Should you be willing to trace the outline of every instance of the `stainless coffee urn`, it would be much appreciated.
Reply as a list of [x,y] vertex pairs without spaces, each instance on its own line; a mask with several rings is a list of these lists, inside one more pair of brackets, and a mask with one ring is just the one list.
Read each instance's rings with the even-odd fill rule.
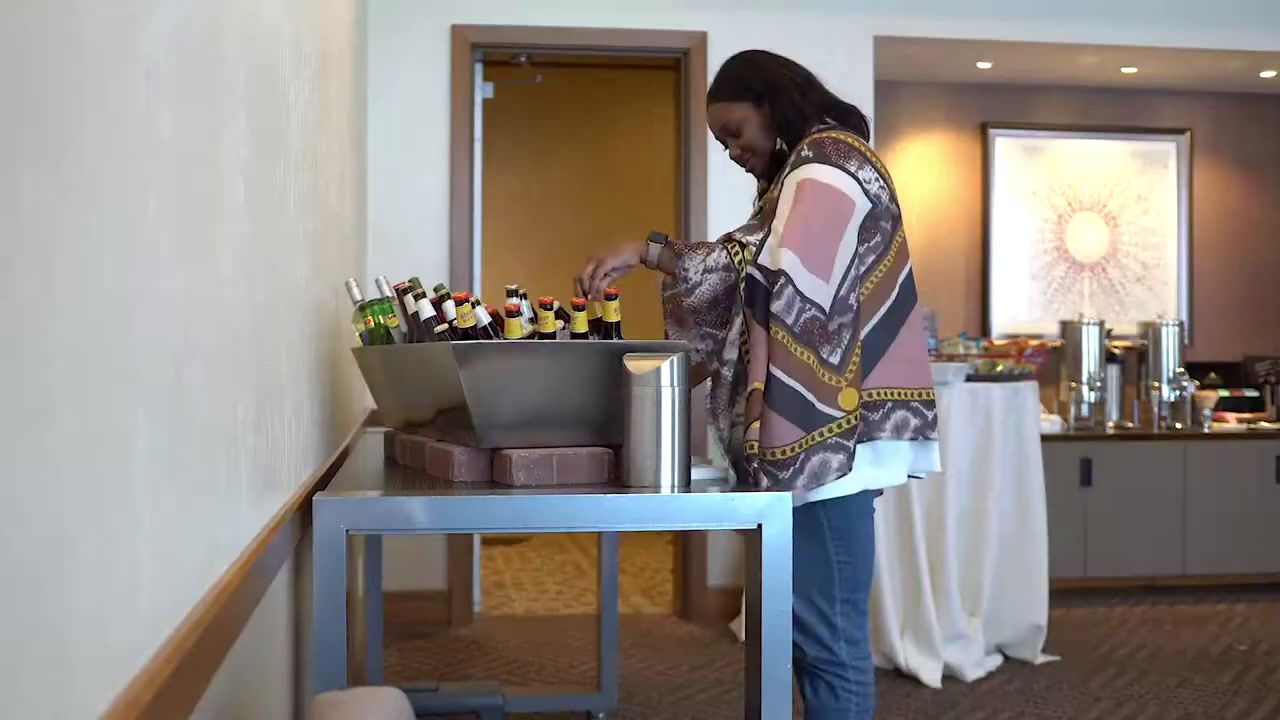
[[1105,425],[1106,367],[1107,345],[1105,324],[1102,320],[1081,315],[1075,319],[1060,321],[1061,355],[1059,369],[1059,403],[1067,409],[1064,415],[1068,431],[1079,429],[1102,429]]
[[1182,320],[1159,318],[1155,320],[1138,323],[1138,334],[1143,346],[1144,359],[1141,365],[1138,396],[1147,403],[1147,426],[1154,431],[1168,429],[1179,430],[1191,428],[1192,399],[1196,386],[1187,373],[1183,363],[1185,344],[1185,327]]

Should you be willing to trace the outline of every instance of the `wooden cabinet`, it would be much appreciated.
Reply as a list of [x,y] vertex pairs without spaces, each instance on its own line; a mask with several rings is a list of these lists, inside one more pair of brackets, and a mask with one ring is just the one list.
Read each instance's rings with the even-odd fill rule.
[[1183,477],[1183,449],[1180,443],[1158,442],[1123,442],[1091,447],[1084,461],[1092,464],[1092,484],[1084,488],[1086,499],[1086,577],[1161,576],[1183,573],[1183,552],[1185,485]]
[[1199,576],[1280,573],[1280,439],[1167,438],[1150,440],[1116,439],[1080,440],[1048,440],[1043,443],[1049,539],[1050,576],[1056,578],[1136,578],[1187,575]]
[[1186,573],[1194,575],[1227,573],[1240,574],[1280,572],[1280,442],[1248,440],[1224,441],[1188,443],[1186,450],[1187,513],[1186,518]]
[[1088,454],[1083,443],[1043,443],[1043,459],[1045,470],[1046,498],[1049,542],[1049,572],[1051,577],[1073,578],[1085,576],[1085,494],[1081,484],[1081,460]]

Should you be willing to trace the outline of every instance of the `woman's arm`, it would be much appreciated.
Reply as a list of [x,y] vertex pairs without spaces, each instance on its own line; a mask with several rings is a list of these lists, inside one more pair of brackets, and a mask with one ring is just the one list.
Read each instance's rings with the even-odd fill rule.
[[[582,271],[575,279],[575,290],[583,297],[601,299],[605,289],[637,267],[643,265],[644,259],[647,249],[647,241],[641,240],[621,244],[612,249],[590,259]],[[662,248],[658,258],[658,270],[670,277],[677,273],[678,258],[670,242]]]

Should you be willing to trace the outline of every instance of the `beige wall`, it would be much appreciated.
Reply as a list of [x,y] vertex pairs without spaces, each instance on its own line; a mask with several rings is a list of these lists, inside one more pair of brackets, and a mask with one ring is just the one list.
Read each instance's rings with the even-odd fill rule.
[[1235,359],[1246,353],[1280,354],[1280,327],[1270,320],[1280,314],[1280,296],[1273,291],[1280,269],[1280,97],[1265,95],[1141,92],[1077,88],[879,83],[876,87],[877,146],[895,178],[901,198],[923,303],[938,309],[941,333],[982,330],[983,143],[980,124],[987,121],[1071,124],[1101,124],[1191,129],[1193,150],[1192,317],[1195,341],[1187,356],[1192,360]]
[[[5,592],[0,593],[0,716],[16,718],[89,718],[98,716],[227,567],[364,413],[365,392],[349,353],[351,307],[340,286],[346,276],[365,277],[365,2],[331,2],[12,0],[0,3],[0,139],[0,306],[26,309],[1,344],[7,384],[0,419],[0,466],[6,515],[0,540]],[[278,582],[246,635],[250,649],[229,656],[222,677],[254,679],[218,684],[206,696],[207,717],[243,719],[292,717],[294,612]]]
[[[675,67],[564,65],[525,67],[490,63],[485,70],[486,79],[496,83],[495,96],[484,104],[483,268],[484,298],[497,307],[505,284],[517,281],[529,288],[531,297],[550,293],[566,303],[572,295],[572,278],[591,254],[625,239],[643,239],[649,230],[677,232],[679,200],[679,73]],[[624,333],[631,339],[663,337],[658,275],[641,269],[618,283],[623,295]],[[530,82],[535,72],[544,76],[540,84]]]

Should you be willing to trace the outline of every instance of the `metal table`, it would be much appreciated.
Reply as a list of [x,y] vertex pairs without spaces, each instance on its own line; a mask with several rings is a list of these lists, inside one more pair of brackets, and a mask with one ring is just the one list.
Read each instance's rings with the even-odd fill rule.
[[724,483],[697,483],[687,491],[673,492],[620,487],[510,488],[497,485],[462,485],[435,480],[420,472],[384,462],[381,431],[370,430],[359,441],[326,490],[313,499],[313,693],[339,689],[348,685],[348,581],[359,611],[351,616],[355,630],[351,664],[361,666],[360,682],[381,684],[383,643],[381,536],[391,534],[464,534],[600,532],[600,609],[597,682],[595,687],[502,688],[506,711],[513,713],[587,711],[589,717],[602,718],[618,706],[617,532],[648,531],[746,530],[747,632],[744,717],[752,720],[790,718],[792,707],[792,502],[788,493],[735,490]]

